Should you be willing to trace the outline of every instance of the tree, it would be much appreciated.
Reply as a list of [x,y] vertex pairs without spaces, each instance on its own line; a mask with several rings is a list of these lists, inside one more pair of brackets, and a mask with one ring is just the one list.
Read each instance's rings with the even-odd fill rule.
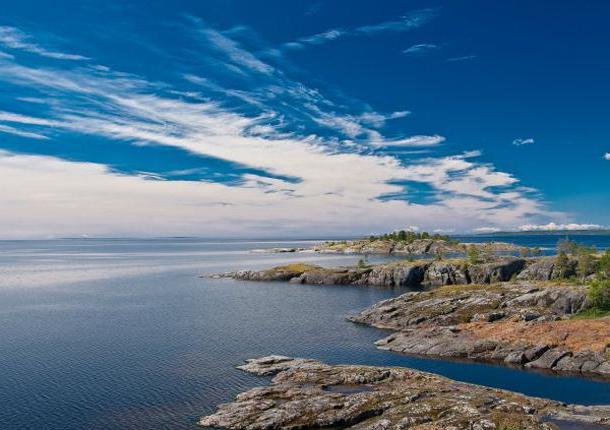
[[566,254],[573,255],[577,252],[579,247],[577,243],[573,241],[566,237],[565,239],[560,239],[557,244],[557,250],[558,254],[562,252]]
[[572,271],[570,264],[569,259],[565,251],[560,251],[557,256],[555,260],[555,264],[553,272],[555,278],[563,279],[567,278],[571,275]]
[[476,264],[481,262],[481,252],[478,247],[474,245],[470,245],[468,248],[467,252],[467,256],[468,260],[471,264]]
[[592,307],[599,310],[604,311],[610,311],[610,279],[606,279],[602,280],[598,280],[592,281],[588,287],[588,297]]
[[601,278],[606,279],[610,279],[610,249],[609,249],[605,251],[605,252],[602,256],[599,261],[599,272],[598,272]]
[[401,241],[406,241],[407,237],[407,235],[406,231],[402,230],[401,229],[398,233],[398,240]]
[[597,268],[597,262],[594,256],[595,251],[595,247],[586,247],[582,246],[578,248],[578,257],[577,272],[580,278],[584,279],[588,276],[596,272]]

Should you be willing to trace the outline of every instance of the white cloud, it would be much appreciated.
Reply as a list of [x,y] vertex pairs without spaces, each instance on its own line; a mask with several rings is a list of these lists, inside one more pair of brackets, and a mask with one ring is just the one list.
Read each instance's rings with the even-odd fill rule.
[[[530,190],[518,186],[517,178],[471,158],[482,155],[477,150],[454,156],[421,159],[407,164],[392,156],[380,155],[369,147],[351,146],[335,136],[340,133],[385,146],[434,147],[445,139],[437,135],[386,139],[374,127],[382,127],[387,120],[405,117],[407,110],[383,115],[366,108],[352,114],[336,113],[336,106],[316,90],[286,78],[281,70],[271,69],[227,36],[206,28],[212,44],[246,73],[267,75],[265,87],[237,93],[207,79],[185,74],[187,80],[207,91],[206,97],[192,99],[176,95],[176,89],[102,67],[82,67],[71,69],[32,68],[9,62],[0,62],[0,78],[40,93],[38,100],[48,100],[49,116],[41,118],[10,112],[0,112],[0,121],[11,123],[7,132],[27,133],[33,138],[46,138],[40,131],[53,130],[55,140],[64,132],[98,136],[140,145],[151,144],[173,147],[199,155],[216,158],[266,172],[271,176],[297,178],[296,182],[255,174],[243,174],[239,185],[191,181],[160,181],[150,174],[135,176],[119,175],[100,164],[66,162],[57,158],[4,153],[0,154],[0,176],[19,185],[19,192],[0,190],[3,209],[0,213],[0,236],[137,234],[266,235],[351,234],[385,230],[408,223],[425,229],[468,230],[484,224],[515,226],[549,214]],[[300,113],[336,131],[332,137],[319,137],[293,127],[290,119],[266,99],[284,98]],[[439,198],[431,204],[416,204],[408,201],[384,200],[382,196],[406,192],[400,182],[418,182],[429,186]],[[230,92],[248,107],[248,114],[215,100],[216,91],[223,103]]]
[[404,50],[403,53],[409,55],[422,55],[429,52],[437,50],[440,48],[438,45],[429,43],[422,43],[420,44],[416,44]]
[[402,16],[399,20],[382,22],[377,24],[361,26],[354,30],[355,33],[370,34],[385,32],[402,32],[421,27],[429,22],[437,13],[437,9],[419,9]]
[[481,234],[492,233],[498,232],[502,230],[501,229],[497,227],[479,227],[473,229],[473,232]]
[[519,231],[541,231],[572,230],[595,230],[604,229],[604,227],[600,225],[596,224],[580,224],[576,223],[562,224],[558,224],[551,222],[543,225],[523,225],[519,227]]
[[15,135],[21,137],[39,140],[44,140],[48,139],[48,137],[39,133],[25,131],[6,125],[0,124],[0,133],[5,133]]
[[[39,55],[45,57],[62,60],[87,60],[88,58],[80,55],[70,54],[49,50],[31,41],[31,36],[30,36],[16,28],[8,26],[0,26],[0,43],[6,47],[11,49],[20,50]],[[7,58],[6,53],[4,58]]]
[[610,162],[610,151],[609,153],[605,153],[604,158],[605,160],[609,160]]
[[535,143],[535,140],[532,138],[517,138],[513,140],[512,144],[518,146],[533,144]]
[[477,56],[475,55],[465,55],[467,56],[462,56],[449,58],[445,61],[447,62],[458,62],[471,60],[477,58]]
[[445,141],[446,139],[445,137],[438,135],[418,135],[399,139],[374,141],[371,143],[378,146],[397,147],[419,147],[436,146]]
[[55,121],[39,118],[12,113],[10,112],[0,111],[0,122],[11,122],[25,124],[47,126],[54,126],[58,124]]
[[420,9],[411,12],[403,16],[396,20],[382,22],[369,25],[365,25],[350,29],[332,29],[310,36],[303,37],[291,42],[283,44],[282,47],[286,49],[302,49],[308,46],[319,45],[344,37],[351,36],[365,36],[388,32],[403,32],[415,29],[423,26],[432,20],[437,13],[437,9]]
[[254,71],[268,75],[274,73],[274,67],[264,62],[248,51],[244,49],[235,41],[224,34],[204,24],[202,20],[194,17],[190,17],[194,24],[198,26],[198,31],[206,37],[210,43],[223,53],[238,67],[243,67],[250,71]]

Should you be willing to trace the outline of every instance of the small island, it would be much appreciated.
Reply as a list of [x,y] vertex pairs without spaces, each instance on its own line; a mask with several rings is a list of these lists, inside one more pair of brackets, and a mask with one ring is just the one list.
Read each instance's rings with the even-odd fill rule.
[[419,232],[401,230],[377,236],[373,235],[363,239],[336,241],[328,241],[314,247],[313,251],[321,253],[358,254],[384,255],[427,256],[461,255],[465,253],[472,247],[484,252],[507,253],[518,252],[523,248],[510,243],[493,241],[481,243],[461,243],[449,236],[437,233]]

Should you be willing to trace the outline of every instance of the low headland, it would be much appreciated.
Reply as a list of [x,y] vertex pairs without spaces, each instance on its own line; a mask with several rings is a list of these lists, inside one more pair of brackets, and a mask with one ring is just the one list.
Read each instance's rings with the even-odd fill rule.
[[[331,268],[299,263],[257,271],[245,270],[222,275],[240,280],[257,281],[281,281],[299,284],[372,286],[393,288],[408,287],[411,291],[376,304],[355,315],[348,316],[349,321],[394,331],[375,343],[379,348],[406,354],[446,359],[481,361],[544,371],[610,380],[610,250],[602,254],[569,241],[561,241],[557,256],[511,256],[480,246],[466,246],[463,258],[446,258],[438,252],[434,259],[410,259],[372,265],[361,259],[358,265]],[[579,418],[584,409],[498,390],[464,384],[414,370],[357,366],[330,366],[310,360],[271,357],[253,361],[243,369],[259,374],[278,374],[270,387],[259,388],[238,396],[235,402],[221,407],[217,413],[202,420],[201,424],[237,429],[313,427],[331,426],[378,429],[394,428],[433,429],[500,429],[609,428],[610,408],[589,409]],[[548,417],[567,417],[571,420],[595,422],[597,427],[563,426]],[[412,241],[431,240],[447,242],[445,238],[417,238]],[[343,390],[333,386],[352,388]]]

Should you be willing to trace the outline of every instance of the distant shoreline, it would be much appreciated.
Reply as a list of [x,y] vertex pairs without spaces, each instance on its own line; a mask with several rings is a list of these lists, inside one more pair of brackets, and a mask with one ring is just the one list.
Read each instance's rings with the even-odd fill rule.
[[[527,236],[531,235],[538,236],[546,235],[559,236],[582,235],[594,236],[597,235],[610,235],[610,230],[606,229],[601,230],[551,230],[529,231],[505,231],[473,234],[473,236],[490,237],[517,236]],[[456,237],[465,236],[471,236],[469,235],[455,235]]]

